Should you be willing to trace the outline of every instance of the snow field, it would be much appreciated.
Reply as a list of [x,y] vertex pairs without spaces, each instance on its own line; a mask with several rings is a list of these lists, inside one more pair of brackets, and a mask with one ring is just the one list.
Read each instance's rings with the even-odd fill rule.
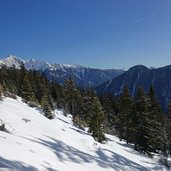
[[72,125],[72,118],[69,114],[66,118],[62,111],[56,110],[55,113],[55,119],[49,120],[45,117],[44,117],[40,111],[30,107],[26,104],[22,102],[21,97],[16,99],[6,98],[0,102],[0,118],[6,125],[6,127],[12,134],[0,131],[0,169],[20,171],[24,170],[29,171],[85,171],[89,170],[96,171],[147,171],[155,170],[164,171],[168,170],[157,162],[159,156],[156,156],[152,159],[146,156],[142,155],[135,151],[133,149],[131,145],[127,145],[124,141],[120,141],[117,137],[110,135],[106,135],[108,140],[106,144],[101,144],[95,141],[86,131],[80,130]]

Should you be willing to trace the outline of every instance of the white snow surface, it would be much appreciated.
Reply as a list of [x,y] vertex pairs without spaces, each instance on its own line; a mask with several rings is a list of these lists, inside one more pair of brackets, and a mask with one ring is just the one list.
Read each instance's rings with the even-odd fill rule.
[[0,170],[21,171],[148,171],[157,170],[164,171],[168,170],[157,162],[158,156],[152,158],[142,155],[135,151],[133,149],[131,145],[127,145],[124,141],[120,141],[116,136],[106,135],[108,141],[104,144],[97,143],[87,132],[77,128],[72,125],[72,118],[69,114],[66,118],[61,110],[55,110],[55,119],[49,121],[40,111],[30,107],[26,104],[22,102],[21,97],[16,99],[6,98],[2,101],[0,101],[0,119],[6,124],[6,128],[12,133],[8,133],[0,131]]
[[15,66],[16,68],[20,68],[20,67],[23,61],[24,64],[25,61],[20,58],[17,57],[12,55],[9,55],[5,58],[0,59],[0,65],[6,65],[7,67],[11,67]]
[[38,60],[31,59],[33,60],[29,60],[25,61],[25,65],[26,69],[31,70],[43,70],[43,71],[47,69],[51,69],[54,67],[52,65],[47,62]]

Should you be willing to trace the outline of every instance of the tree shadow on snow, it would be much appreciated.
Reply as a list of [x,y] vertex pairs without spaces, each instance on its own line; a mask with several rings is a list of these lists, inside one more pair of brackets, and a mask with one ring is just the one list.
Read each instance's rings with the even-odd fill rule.
[[4,170],[15,171],[38,171],[38,169],[32,166],[26,164],[22,162],[11,160],[13,161],[9,160],[8,160],[2,157],[0,157],[0,170]]
[[134,149],[134,145],[132,144],[127,144],[125,140],[125,143],[122,139],[122,143],[120,142],[118,142],[119,145],[125,147],[125,148]]
[[[96,155],[93,155],[86,153],[66,144],[63,142],[50,137],[46,136],[49,140],[39,139],[33,140],[35,139],[31,139],[31,141],[38,143],[47,147],[55,154],[58,160],[62,162],[69,161],[75,163],[85,164],[86,163],[94,163],[101,167],[102,168],[112,168],[116,171],[121,171],[119,170],[126,171],[130,170],[139,171],[148,171],[152,170],[157,167],[155,165],[154,168],[152,168],[148,169],[141,165],[128,159],[127,158],[107,149],[103,149],[99,148],[96,150]],[[159,166],[158,169],[162,169],[163,168]],[[107,153],[108,155],[105,154]]]
[[70,122],[64,120],[56,116],[55,118],[56,118],[61,121],[67,124],[70,124]]
[[83,135],[89,135],[89,134],[80,128],[70,127],[70,129],[75,131]]

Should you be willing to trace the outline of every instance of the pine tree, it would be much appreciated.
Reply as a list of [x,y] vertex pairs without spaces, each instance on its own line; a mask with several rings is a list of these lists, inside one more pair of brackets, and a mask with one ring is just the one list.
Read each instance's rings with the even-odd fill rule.
[[135,107],[136,119],[135,117],[136,122],[135,143],[135,149],[139,151],[146,152],[148,152],[148,141],[149,137],[148,132],[149,132],[148,127],[148,121],[147,119],[149,114],[148,111],[148,100],[144,91],[140,86],[137,91],[137,94],[135,98]]
[[89,123],[89,132],[93,134],[92,135],[98,142],[102,142],[106,139],[104,133],[103,123],[104,119],[104,113],[102,109],[102,107],[97,97],[95,95],[92,100],[91,109],[91,115],[90,117],[91,119]]
[[171,102],[169,102],[168,107],[168,111],[164,118],[163,127],[163,132],[162,136],[163,134],[162,141],[162,146],[163,144],[162,148],[163,147],[161,150],[165,156],[171,155]]
[[52,113],[53,107],[52,101],[47,89],[46,89],[43,96],[41,103],[43,111],[45,115],[48,119],[53,119],[54,117]]
[[164,115],[165,116],[162,121],[163,122],[161,131],[159,132],[161,132],[160,141],[160,151],[162,152],[163,156],[168,157],[169,154],[171,154],[171,121],[169,117]]
[[85,125],[86,126],[84,113],[82,112],[84,111],[83,107],[84,109],[83,98],[80,93],[76,96],[76,111],[74,115],[73,116],[73,121],[74,125],[82,129],[84,129]]
[[81,96],[80,95],[79,91],[78,91],[74,82],[70,77],[64,84],[64,96],[65,106],[66,104],[65,109],[73,115],[74,115],[78,114],[79,102]]
[[24,79],[25,76],[27,72],[25,67],[23,62],[20,67],[19,76],[17,85],[18,91],[18,95],[21,96],[23,95],[22,88],[23,83]]
[[134,126],[133,119],[134,119],[133,112],[133,103],[132,98],[130,94],[129,90],[127,86],[125,86],[122,93],[120,97],[120,110],[118,114],[118,130],[119,136],[121,139],[125,139],[127,142],[128,143],[132,141],[131,134],[133,134],[133,124]]
[[84,91],[82,97],[83,102],[82,105],[82,112],[81,110],[82,116],[87,124],[88,126],[89,124],[89,123],[91,120],[92,102],[93,98],[95,95],[95,94],[94,90],[90,89],[88,89]]
[[1,83],[0,84],[0,102],[2,99],[3,91],[3,87]]
[[108,94],[100,96],[100,101],[102,105],[104,113],[105,113],[105,117],[104,126],[105,132],[112,134],[114,131],[115,127],[114,127],[116,115],[115,101],[115,97],[114,99],[113,94]]
[[162,142],[162,138],[163,140],[162,134],[163,130],[161,122],[162,123],[163,121],[162,112],[159,104],[156,99],[153,86],[151,84],[150,89],[148,95],[148,110],[149,114],[147,119],[148,123],[147,122],[148,128],[148,143],[149,151],[154,152],[158,149],[159,150],[161,150]]
[[26,101],[30,101],[34,99],[33,94],[33,92],[31,84],[34,84],[32,83],[31,82],[28,74],[29,73],[25,74],[23,79],[23,83],[21,87],[22,93],[21,91],[22,95],[22,96]]
[[53,80],[52,80],[50,88],[51,95],[56,106],[56,107],[61,108],[65,107],[64,106],[64,102],[63,91],[63,87],[59,84]]

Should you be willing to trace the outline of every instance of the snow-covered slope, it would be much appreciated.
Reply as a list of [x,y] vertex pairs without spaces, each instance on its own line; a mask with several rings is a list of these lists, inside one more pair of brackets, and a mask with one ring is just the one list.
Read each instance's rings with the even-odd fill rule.
[[6,127],[11,133],[11,134],[0,131],[0,170],[4,170],[1,168],[6,168],[6,170],[25,171],[85,171],[89,170],[94,171],[137,171],[166,170],[165,168],[157,163],[157,158],[151,159],[136,152],[124,142],[119,141],[116,137],[107,134],[108,142],[105,144],[100,144],[94,141],[94,139],[84,131],[75,128],[72,124],[70,115],[67,117],[63,116],[62,112],[57,110],[55,112],[56,118],[53,120],[49,120],[42,115],[39,111],[23,103],[20,98],[16,100],[10,98],[6,98],[0,102],[0,119],[6,123]]

